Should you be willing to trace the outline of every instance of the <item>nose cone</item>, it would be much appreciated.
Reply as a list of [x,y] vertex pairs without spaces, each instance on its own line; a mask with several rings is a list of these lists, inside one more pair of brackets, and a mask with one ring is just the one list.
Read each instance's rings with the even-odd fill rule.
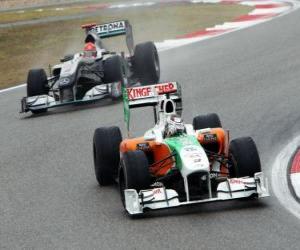
[[205,152],[203,148],[199,145],[190,145],[182,148],[180,152],[180,155],[182,163],[182,167],[181,172],[183,176],[186,176],[192,173],[200,171],[209,171],[209,161]]

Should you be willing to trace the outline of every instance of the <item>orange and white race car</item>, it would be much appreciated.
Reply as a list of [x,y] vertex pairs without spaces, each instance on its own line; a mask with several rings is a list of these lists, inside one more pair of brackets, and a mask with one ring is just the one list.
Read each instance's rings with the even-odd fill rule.
[[175,207],[191,204],[234,199],[269,196],[268,186],[261,170],[260,158],[254,141],[249,137],[243,137],[229,141],[229,132],[223,129],[218,115],[214,113],[195,117],[192,124],[185,124],[180,116],[182,109],[181,90],[179,84],[175,82],[171,82],[147,86],[128,88],[123,91],[125,117],[125,121],[129,124],[130,109],[139,107],[152,106],[154,110],[155,126],[147,131],[141,137],[122,139],[119,127],[103,127],[95,130],[93,141],[94,162],[96,177],[101,186],[109,185],[118,182],[122,201],[127,212],[131,215],[141,214],[148,209],[157,209]]

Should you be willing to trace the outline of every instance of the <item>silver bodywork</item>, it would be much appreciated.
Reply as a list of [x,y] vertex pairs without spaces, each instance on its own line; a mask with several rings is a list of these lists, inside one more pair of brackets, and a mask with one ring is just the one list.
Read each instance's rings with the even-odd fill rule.
[[[91,42],[95,45],[97,52],[97,56],[94,58],[85,58],[83,53],[78,53],[68,56],[61,60],[61,63],[52,67],[51,72],[52,76],[48,78],[48,85],[49,91],[47,95],[42,95],[27,97],[23,97],[21,101],[21,113],[31,111],[36,111],[73,104],[90,102],[100,100],[106,98],[111,98],[113,99],[122,97],[121,82],[103,83],[102,79],[104,72],[98,71],[93,76],[93,72],[89,75],[95,84],[83,94],[80,93],[80,98],[77,98],[77,79],[79,70],[90,65],[94,65],[98,62],[103,63],[110,57],[117,55],[121,57],[124,62],[125,75],[123,81],[125,87],[136,84],[130,80],[131,74],[129,67],[131,66],[130,61],[130,56],[132,56],[133,50],[132,28],[128,21],[117,21],[111,23],[103,24],[85,28],[87,36],[85,40],[86,43]],[[105,47],[103,46],[101,38],[111,37],[118,35],[126,35],[126,41],[129,51],[129,57],[125,57],[124,53],[118,53],[107,51]],[[64,93],[61,89],[68,88]],[[69,96],[73,98],[65,98]]]
[[21,102],[21,112],[35,111],[40,110],[57,107],[69,105],[73,104],[77,104],[91,102],[99,100],[106,98],[117,98],[122,95],[121,88],[121,82],[117,82],[108,84],[95,86],[91,90],[87,91],[83,98],[79,100],[69,101],[65,102],[62,100],[57,100],[52,96],[48,95],[44,95],[29,97],[24,97]]
[[[106,98],[118,98],[122,96],[121,86],[121,82],[115,82],[106,84],[102,83],[99,85],[95,86],[86,92],[83,98],[77,99],[75,98],[71,101],[67,101],[62,98],[60,90],[60,87],[70,84],[71,81],[75,81],[77,80],[72,78],[75,76],[78,69],[78,65],[81,63],[92,64],[96,60],[105,60],[112,55],[103,55],[104,49],[97,48],[97,58],[91,60],[83,58],[82,54],[80,53],[75,54],[73,58],[70,60],[54,66],[52,71],[56,70],[60,71],[59,77],[49,77],[48,80],[49,84],[54,83],[48,95],[44,95],[28,97],[24,97],[21,102],[21,112],[35,111],[43,109],[64,106],[69,104],[82,103],[100,100]],[[76,84],[73,85],[72,91],[76,96]],[[125,84],[127,84],[127,80],[125,77],[124,80]]]

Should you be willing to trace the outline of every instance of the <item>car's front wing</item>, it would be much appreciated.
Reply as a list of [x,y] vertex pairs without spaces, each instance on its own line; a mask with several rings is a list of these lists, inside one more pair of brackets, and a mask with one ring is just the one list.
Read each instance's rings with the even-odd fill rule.
[[144,209],[154,209],[152,210],[161,209],[175,207],[194,204],[229,200],[246,198],[254,196],[261,198],[269,196],[269,193],[267,180],[261,172],[260,173],[256,173],[254,177],[236,178],[228,179],[218,185],[217,190],[216,197],[211,197],[207,199],[180,202],[178,194],[175,190],[167,189],[163,187],[146,190],[142,190],[138,193],[133,189],[127,189],[124,191],[125,197],[125,204],[127,212],[132,215],[141,214],[144,212]]
[[42,95],[22,98],[21,103],[21,113],[31,111],[36,111],[45,109],[75,104],[87,103],[95,101],[110,97],[115,98],[121,97],[122,93],[121,88],[121,82],[117,82],[103,85],[99,85],[94,87],[87,92],[82,99],[78,100],[71,101],[55,100],[55,98],[49,95]]

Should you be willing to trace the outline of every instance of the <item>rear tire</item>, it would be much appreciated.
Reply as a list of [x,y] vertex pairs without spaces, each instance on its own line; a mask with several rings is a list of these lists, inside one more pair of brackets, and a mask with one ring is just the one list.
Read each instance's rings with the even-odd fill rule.
[[117,82],[121,81],[122,85],[124,83],[125,71],[123,63],[123,60],[121,56],[115,55],[117,56],[113,56],[106,59],[103,64],[104,70],[104,82],[107,83]]
[[222,126],[219,116],[215,113],[210,113],[206,115],[201,115],[194,117],[193,122],[193,126],[194,130],[198,130],[208,128],[221,128]]
[[256,172],[261,172],[261,166],[260,159],[255,142],[253,140],[251,137],[241,137],[231,141],[229,147],[229,155],[232,161],[232,165],[229,169],[229,173],[230,177],[241,177],[248,176],[253,177]]
[[[47,76],[44,70],[45,69],[31,69],[30,71],[29,69],[27,80],[27,97],[43,95],[47,95],[49,90],[47,87],[48,79],[47,81]],[[33,114],[43,113],[47,111],[47,108],[43,109],[35,110],[31,110]]]
[[119,164],[120,160],[119,151],[119,146],[122,140],[121,132],[118,127],[103,127],[101,128],[97,128],[94,133],[93,142],[93,148],[94,162],[95,172],[96,178],[100,186],[105,186],[110,185],[114,183],[114,179],[117,178]]
[[158,82],[160,78],[160,67],[159,58],[156,47],[155,46],[153,42],[146,42],[144,43],[138,44],[135,46],[134,55],[134,70],[138,78],[142,85],[147,85],[151,84],[158,83]]
[[134,189],[138,192],[143,189],[146,189],[150,187],[151,181],[149,170],[149,165],[147,157],[143,151],[138,150],[136,151],[129,151],[124,154],[121,161],[119,172],[119,186],[122,202],[125,208],[125,204],[124,189]]

